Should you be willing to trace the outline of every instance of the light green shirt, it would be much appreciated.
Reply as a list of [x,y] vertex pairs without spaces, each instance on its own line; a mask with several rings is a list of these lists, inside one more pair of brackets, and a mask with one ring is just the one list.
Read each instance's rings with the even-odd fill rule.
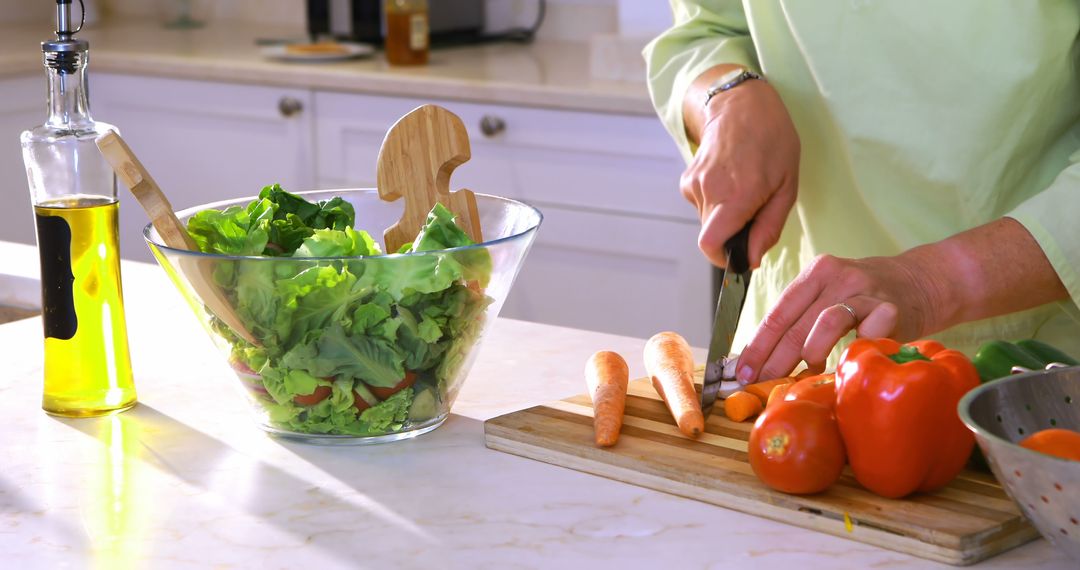
[[1033,234],[1068,290],[1072,300],[957,327],[933,336],[948,345],[971,354],[986,340],[1038,337],[1080,356],[1080,71],[1080,3],[1075,0],[827,0],[671,0],[676,24],[646,47],[652,96],[660,116],[688,160],[694,151],[685,136],[681,107],[688,86],[704,71],[720,63],[737,63],[762,72],[781,95],[797,127],[802,146],[799,197],[781,238],[755,273],[733,349],[740,350],[787,284],[819,253],[855,258],[897,254],[912,247],[939,240],[1006,215],[1016,219]]

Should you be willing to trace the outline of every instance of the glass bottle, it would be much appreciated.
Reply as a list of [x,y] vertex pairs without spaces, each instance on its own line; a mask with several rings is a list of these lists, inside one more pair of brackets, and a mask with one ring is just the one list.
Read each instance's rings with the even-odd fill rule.
[[22,133],[21,143],[35,215],[41,271],[45,355],[43,409],[50,414],[73,417],[87,417],[107,414],[130,408],[136,400],[130,361],[120,276],[118,232],[118,206],[115,174],[96,147],[95,138],[115,127],[94,121],[90,115],[86,79],[88,43],[73,38],[70,23],[70,0],[57,0],[57,40],[42,43],[48,86],[48,118],[44,124]]
[[386,0],[384,5],[386,22],[385,52],[388,62],[392,65],[423,65],[428,63],[430,37],[428,5],[428,0]]

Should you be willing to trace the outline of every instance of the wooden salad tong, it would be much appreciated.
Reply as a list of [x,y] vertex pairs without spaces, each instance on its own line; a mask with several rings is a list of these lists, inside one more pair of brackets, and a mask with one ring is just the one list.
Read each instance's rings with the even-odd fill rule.
[[412,111],[397,121],[387,133],[378,156],[377,181],[379,196],[386,201],[394,201],[404,197],[405,203],[402,219],[384,231],[384,244],[386,253],[395,253],[405,244],[414,240],[435,203],[441,203],[454,214],[456,222],[476,244],[483,241],[479,215],[474,193],[466,189],[450,192],[450,176],[456,168],[471,158],[470,144],[467,130],[459,117],[444,108],[433,105],[424,105]]
[[[176,216],[170,203],[160,188],[118,133],[110,131],[96,138],[96,144],[103,155],[146,212],[165,245],[175,249],[200,251],[183,224]],[[260,344],[243,323],[223,290],[213,282],[214,262],[209,259],[196,259],[185,256],[179,259],[179,269],[188,280],[192,288],[205,306],[243,339],[255,345]]]

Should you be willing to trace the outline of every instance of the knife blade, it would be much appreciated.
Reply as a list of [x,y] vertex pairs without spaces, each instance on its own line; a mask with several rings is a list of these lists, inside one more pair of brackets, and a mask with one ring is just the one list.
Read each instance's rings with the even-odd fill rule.
[[[717,304],[707,358],[701,396],[701,406],[703,414],[708,419],[719,393],[735,391],[738,387],[733,378],[724,378],[723,372],[731,347],[733,338],[745,300],[752,273],[748,256],[748,239],[751,223],[747,224],[724,244],[728,262],[724,272]],[[726,388],[722,385],[731,383]]]

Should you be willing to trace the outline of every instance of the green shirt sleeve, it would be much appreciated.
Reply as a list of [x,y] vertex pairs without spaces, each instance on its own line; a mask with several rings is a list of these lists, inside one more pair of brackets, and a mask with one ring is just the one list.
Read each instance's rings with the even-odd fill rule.
[[711,67],[724,63],[740,65],[755,70],[759,69],[755,50],[741,1],[737,0],[671,0],[675,25],[650,43],[643,51],[648,70],[650,94],[661,119],[675,140],[685,159],[689,162],[695,150],[686,136],[682,113],[682,105],[686,92],[695,79]]
[[1021,223],[1037,241],[1069,293],[1072,302],[1067,304],[1066,310],[1076,318],[1080,317],[1080,222],[1077,218],[1077,209],[1067,206],[1080,203],[1080,150],[1070,156],[1070,165],[1044,190],[1028,198],[1007,215]]

